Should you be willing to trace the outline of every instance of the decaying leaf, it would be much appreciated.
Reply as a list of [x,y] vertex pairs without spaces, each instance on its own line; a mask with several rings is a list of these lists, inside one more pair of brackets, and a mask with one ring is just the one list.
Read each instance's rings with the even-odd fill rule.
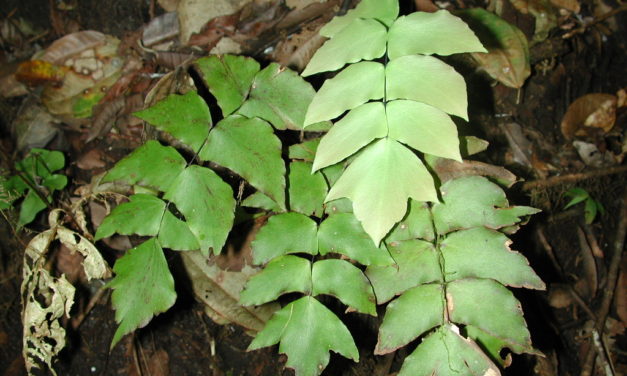
[[180,27],[180,41],[185,45],[193,33],[200,31],[203,26],[210,20],[217,17],[234,13],[251,0],[217,0],[209,2],[193,0],[180,0],[177,9]]
[[609,132],[613,127],[616,119],[617,99],[616,95],[601,93],[592,93],[580,97],[570,104],[561,122],[561,131],[564,137],[568,140],[578,137],[592,136]]
[[489,53],[471,53],[472,57],[476,60],[481,69],[485,70],[490,76],[504,85],[513,88],[521,88],[530,74],[529,51],[527,39],[520,29],[502,19],[496,15],[481,8],[476,8],[459,11],[455,13],[464,20],[477,35]]
[[17,139],[17,148],[22,151],[29,150],[32,148],[44,148],[57,134],[59,130],[55,126],[55,120],[51,114],[40,104],[33,101],[29,98],[24,103],[12,125],[13,131]]
[[248,331],[255,333],[261,331],[271,315],[281,307],[275,302],[256,307],[250,306],[242,306],[239,302],[239,295],[249,277],[257,273],[259,269],[246,266],[240,271],[230,271],[219,268],[212,259],[203,256],[201,252],[195,251],[181,252],[183,263],[189,274],[195,295],[205,306],[205,313],[219,324],[235,323],[243,327]]
[[53,210],[49,216],[49,229],[35,236],[27,246],[25,251],[23,271],[23,280],[21,288],[22,304],[22,320],[24,328],[23,341],[23,356],[29,373],[35,368],[39,368],[43,362],[54,375],[57,375],[52,366],[53,359],[65,347],[65,331],[62,327],[59,320],[64,316],[69,317],[70,310],[74,302],[74,288],[63,275],[59,278],[52,276],[46,268],[47,261],[46,256],[53,241],[58,240],[69,249],[74,252],[78,252],[85,257],[83,264],[87,278],[106,278],[110,276],[110,270],[98,251],[89,241],[78,234],[62,226],[59,222],[60,210]]
[[278,43],[273,55],[274,59],[282,65],[292,67],[298,71],[302,71],[313,55],[324,42],[326,39],[318,33],[323,24],[312,23],[303,28],[300,32],[294,34]]
[[117,49],[120,41],[114,37],[95,32],[81,32],[71,34],[57,41],[51,45],[40,59],[63,67],[68,70],[61,85],[47,85],[42,94],[42,101],[51,113],[72,118],[82,118],[91,116],[93,106],[104,96],[104,92],[117,81],[120,76],[124,64],[122,58],[117,55]]
[[179,27],[177,15],[175,12],[170,12],[154,18],[144,27],[142,34],[142,42],[144,46],[151,47],[169,40],[179,35]]
[[572,143],[581,159],[583,160],[586,165],[594,167],[599,167],[611,165],[615,164],[617,161],[614,155],[609,150],[605,150],[605,152],[601,152],[595,143],[586,142],[578,140],[576,140]]
[[546,39],[550,30],[557,26],[557,14],[556,10],[553,6],[551,1],[547,0],[509,0],[515,8],[523,14],[531,14],[535,19],[535,28],[533,38],[532,38],[534,42],[539,42]]

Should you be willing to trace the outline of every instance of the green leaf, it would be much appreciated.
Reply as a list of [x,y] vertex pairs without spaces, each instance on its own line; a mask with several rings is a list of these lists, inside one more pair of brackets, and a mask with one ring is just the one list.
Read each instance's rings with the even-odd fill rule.
[[527,352],[542,356],[542,354],[536,351],[530,352],[528,347],[520,346],[516,344],[510,343],[497,337],[493,336],[478,328],[468,324],[464,329],[466,335],[482,347],[487,353],[493,361],[504,367],[509,363],[507,359],[509,354],[505,356],[505,360],[501,355],[504,348],[507,348],[513,352],[520,354]]
[[436,54],[445,56],[458,53],[471,52],[488,52],[465,22],[443,9],[433,13],[417,12],[398,18],[391,27],[388,34],[388,55],[391,60],[407,55],[420,54],[427,55]]
[[174,203],[179,211],[183,214],[190,229],[200,245],[200,249],[204,252],[212,249],[215,254],[219,254],[233,223],[235,203],[231,187],[210,169],[192,165],[183,170],[172,183],[170,189],[165,193],[164,198]]
[[355,361],[359,361],[359,353],[347,328],[335,315],[313,297],[306,296],[289,304],[273,315],[264,328],[251,343],[248,350],[252,350],[273,345],[280,341],[279,352],[287,354],[288,358],[286,366],[294,369],[299,376],[312,376],[319,375],[329,362],[329,351],[331,350]]
[[173,147],[163,146],[157,141],[150,140],[135,150],[130,154],[121,160],[103,177],[102,182],[123,181],[131,185],[136,184],[148,186],[162,191],[166,191],[177,177],[185,169],[186,161]]
[[479,64],[481,69],[485,71],[492,77],[508,87],[521,88],[530,73],[530,56],[527,38],[523,32],[515,26],[502,19],[498,16],[482,8],[460,10],[456,12],[474,31],[487,49],[489,53],[471,53],[472,58]]
[[326,120],[332,119],[340,115],[347,110],[355,108],[372,99],[382,99],[384,94],[385,70],[383,64],[372,62],[359,62],[349,66],[337,74],[334,78],[326,80],[320,89],[315,95],[311,103],[308,108],[304,123],[305,126]]
[[361,270],[347,261],[336,259],[328,259],[315,262],[313,266],[312,274],[313,288],[313,295],[325,294],[334,296],[348,306],[359,312],[371,315],[376,317],[376,300],[371,285]]
[[409,240],[388,247],[390,253],[396,264],[384,266],[371,265],[366,269],[366,274],[371,282],[374,289],[378,304],[382,304],[392,299],[395,295],[399,295],[409,289],[420,284],[430,283],[442,280],[437,254],[432,243],[421,240]]
[[301,160],[307,162],[313,162],[316,154],[317,149],[321,139],[319,138],[315,138],[302,143],[289,146],[288,157],[291,159]]
[[296,213],[286,213],[273,216],[268,220],[268,223],[261,228],[252,244],[253,258],[255,264],[262,264],[273,258],[290,253],[306,253],[316,255],[318,250],[317,241],[317,225],[312,219],[302,214]]
[[159,230],[158,237],[159,243],[165,248],[169,248],[173,250],[186,251],[196,250],[200,249],[200,244],[187,224],[174,216],[170,211],[166,210]]
[[435,227],[438,233],[442,235],[454,230],[485,226],[492,229],[498,229],[514,225],[519,222],[521,217],[537,213],[539,209],[523,206],[509,207],[505,194],[501,188],[484,177],[476,176],[469,176],[448,181],[440,187],[443,203],[435,203],[432,209]]
[[602,208],[601,204],[597,201],[591,198],[589,198],[589,199],[585,201],[585,206],[584,211],[585,221],[587,224],[591,224],[594,220],[597,214],[598,208]]
[[29,189],[29,190],[21,204],[19,216],[17,226],[21,227],[32,222],[36,218],[37,214],[47,207],[46,203],[35,193],[35,191]]
[[389,130],[389,137],[405,144],[419,151],[445,158],[449,158],[461,162],[458,133],[455,124],[445,112],[426,104],[409,100],[397,100],[387,103],[386,109],[387,119]]
[[249,96],[237,112],[248,117],[259,117],[271,123],[275,128],[282,129],[302,130],[306,111],[315,93],[314,89],[295,72],[277,64],[273,63],[257,73],[252,83]]
[[324,256],[329,253],[336,253],[344,255],[364,265],[388,265],[394,262],[390,257],[385,247],[376,247],[372,240],[352,213],[340,213],[328,216],[320,225],[318,232],[319,253]]
[[307,76],[326,71],[334,71],[342,67],[347,63],[354,63],[363,60],[371,60],[379,58],[383,56],[386,50],[386,45],[387,31],[385,26],[376,20],[356,18],[345,27],[334,35],[332,39],[326,41],[315,53],[302,73],[302,76]]
[[316,172],[312,174],[312,164],[307,162],[290,162],[288,178],[289,184],[289,202],[290,210],[310,216],[311,215],[318,217],[322,216],[324,199],[328,191],[327,183],[321,172]]
[[486,278],[493,279],[507,286],[544,290],[545,285],[529,265],[525,257],[518,253],[510,250],[508,246],[511,242],[506,236],[499,232],[482,227],[469,229],[451,233],[441,243],[440,248],[444,258],[446,269],[446,280],[450,281],[469,277]]
[[430,241],[434,240],[435,236],[432,221],[431,212],[427,203],[410,199],[409,207],[406,215],[404,219],[396,225],[390,233],[385,239],[386,243],[392,245],[401,241],[413,239],[422,239]]
[[241,205],[247,207],[258,208],[273,212],[281,212],[283,211],[276,202],[261,192],[255,192],[242,201]]
[[527,329],[520,304],[509,290],[494,280],[468,278],[447,283],[447,302],[449,314],[452,321],[459,324],[472,325],[508,343],[527,352],[533,352],[530,335]]
[[44,187],[48,188],[52,191],[56,190],[60,190],[64,188],[67,184],[67,177],[64,175],[57,174],[53,174],[48,176],[43,179],[42,184]]
[[352,155],[375,139],[385,137],[388,131],[385,106],[380,102],[370,102],[359,106],[350,111],[345,117],[338,121],[322,139],[316,152],[314,163],[314,170],[318,170],[339,162]]
[[237,115],[232,115],[219,122],[210,133],[205,145],[199,153],[201,160],[212,161],[232,170],[244,178],[253,186],[276,201],[281,208],[285,208],[285,166],[281,156],[281,142],[274,133],[272,127],[266,122],[258,118],[248,118]]
[[16,164],[16,170],[27,173],[31,177],[46,177],[56,170],[62,169],[65,165],[65,159],[63,153],[39,148],[32,148],[24,159]]
[[456,115],[468,121],[466,85],[463,77],[450,66],[436,58],[431,56],[413,55],[408,55],[390,61],[386,68],[386,92],[388,100],[397,99],[408,99],[428,104],[449,114]]
[[567,191],[565,195],[573,198],[571,200],[564,208],[564,209],[568,209],[570,207],[582,202],[590,197],[588,192],[585,190],[581,188],[573,188],[568,191]]
[[353,203],[353,208],[355,215],[360,221],[365,230],[377,245],[393,226],[403,218],[406,212],[408,198],[412,198],[422,201],[437,201],[437,194],[434,187],[433,179],[420,160],[409,150],[395,141],[387,138],[379,141],[362,150],[329,192],[326,201],[344,197],[350,198]]
[[247,97],[255,76],[260,69],[259,64],[253,59],[241,56],[225,55],[215,55],[196,60],[195,64],[213,96],[217,99],[218,104],[222,110],[223,117],[225,117],[237,110],[244,102]]
[[297,256],[285,255],[276,258],[269,262],[261,272],[253,276],[247,283],[245,288],[240,295],[240,303],[244,305],[260,305],[275,300],[282,295],[291,292],[301,292],[308,295],[312,290],[312,267],[310,261]]
[[129,197],[130,201],[119,205],[104,219],[96,231],[95,238],[96,241],[110,236],[116,233],[126,235],[154,236],[158,234],[167,204],[159,198],[148,194],[136,194]]
[[433,333],[424,339],[414,352],[406,358],[398,376],[431,376],[435,375],[442,376],[474,375],[491,376],[500,376],[500,371],[474,342],[459,335],[459,329],[454,326],[447,325],[439,328]]
[[107,286],[114,290],[112,296],[112,303],[116,311],[115,318],[116,322],[120,324],[114,335],[111,345],[112,349],[122,337],[138,328],[145,326],[156,314],[166,311],[174,304],[176,297],[173,278],[168,269],[167,263],[159,243],[153,238],[130,250],[121,258],[117,260],[113,269],[116,275]]
[[194,91],[190,91],[183,95],[172,94],[147,109],[134,113],[134,115],[146,121],[157,128],[168,133],[191,148],[194,152],[198,152],[203,144],[209,132],[212,122],[208,106],[200,96]]
[[407,344],[431,329],[444,323],[444,299],[442,286],[438,283],[418,286],[404,292],[402,296],[392,302],[387,306],[385,316],[379,331],[379,338],[375,350],[375,355],[383,355],[394,351]]
[[398,0],[362,0],[354,9],[350,10],[343,16],[335,17],[320,30],[320,34],[326,37],[332,37],[352,22],[359,18],[372,19],[376,19],[380,21],[386,26],[390,26],[397,17],[399,12]]

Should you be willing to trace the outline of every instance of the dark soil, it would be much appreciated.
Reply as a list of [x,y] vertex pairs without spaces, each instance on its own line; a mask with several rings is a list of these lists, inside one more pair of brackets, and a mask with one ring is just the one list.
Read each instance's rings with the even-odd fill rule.
[[[471,121],[461,132],[485,138],[491,143],[489,151],[480,154],[478,158],[486,162],[506,166],[523,180],[539,182],[535,187],[516,184],[508,193],[512,204],[537,206],[543,210],[513,237],[513,248],[522,252],[552,292],[556,286],[571,286],[582,300],[556,308],[552,296],[546,292],[515,291],[521,301],[534,343],[546,357],[514,355],[512,366],[504,371],[504,375],[579,375],[591,350],[589,322],[585,307],[597,313],[605,290],[615,288],[606,284],[608,276],[627,179],[625,172],[603,173],[611,168],[625,166],[621,160],[612,166],[591,167],[586,165],[560,131],[560,123],[570,103],[586,93],[614,93],[627,87],[627,11],[612,18],[617,26],[610,33],[594,28],[568,39],[561,38],[565,31],[554,29],[547,39],[531,47],[532,74],[520,91],[494,83],[483,74],[467,68],[462,61],[458,69],[464,73],[469,84]],[[246,375],[292,375],[292,371],[283,369],[287,358],[278,354],[278,347],[250,352],[245,351],[252,338],[235,325],[216,325],[204,314],[202,305],[195,301],[190,289],[181,283],[177,285],[178,300],[173,309],[159,316],[144,328],[126,337],[110,352],[109,347],[116,325],[108,291],[101,295],[78,328],[68,324],[68,345],[54,365],[58,375],[209,375],[213,376]],[[50,7],[54,0],[4,0],[0,6],[0,17],[23,17],[49,33],[36,42],[44,46],[70,31],[91,29],[121,37],[137,30],[162,10],[151,1],[135,0],[78,0],[74,9],[61,14]],[[33,232],[15,233],[11,224],[14,219],[10,214],[0,221],[0,370],[4,376],[26,374],[22,357],[20,284],[23,249]],[[361,362],[357,364],[334,355],[324,375],[390,375],[397,371],[410,349],[402,349],[389,356],[373,356],[375,323],[352,313],[347,324],[357,336]],[[625,308],[612,304],[606,326],[605,345],[618,375],[627,373],[627,337],[624,332]],[[567,191],[575,186],[583,188],[606,208],[591,225],[584,224],[581,205],[565,211]],[[9,127],[22,101],[21,97],[0,100],[0,120],[5,165],[17,160]],[[510,123],[517,123],[531,146],[532,164],[516,163],[503,127]],[[618,110],[616,124],[610,134],[596,135],[585,140],[611,150],[622,147],[627,123],[627,107]],[[593,268],[599,282],[594,294],[585,283],[591,269],[577,229],[589,231],[588,243],[593,237],[606,257],[593,257]],[[111,147],[109,166],[135,146],[140,139],[125,141],[104,139],[95,148]],[[512,9],[507,20],[517,25],[531,38],[533,31],[533,17],[521,14]],[[556,183],[547,178],[593,171],[600,173],[586,178],[575,178]],[[90,176],[80,176],[78,168],[70,167],[67,171],[73,180],[72,189],[88,181]],[[84,150],[77,150],[70,131],[63,144],[68,155],[81,155]],[[83,312],[91,296],[86,292],[74,309]],[[582,2],[582,14],[590,15],[593,1]],[[181,263],[176,254],[168,253],[169,262],[174,268]],[[43,216],[31,227],[35,230],[45,230]],[[109,262],[119,254],[109,249]],[[407,9],[413,8],[413,2],[401,1]],[[623,261],[621,270],[627,273],[627,266]],[[612,9],[619,4],[608,2]],[[598,368],[592,374],[603,374]]]

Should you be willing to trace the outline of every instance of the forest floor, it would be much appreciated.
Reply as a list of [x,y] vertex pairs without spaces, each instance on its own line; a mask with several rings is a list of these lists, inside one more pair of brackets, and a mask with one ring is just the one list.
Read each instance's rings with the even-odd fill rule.
[[[627,259],[621,259],[627,216],[627,167],[624,161],[627,150],[627,10],[625,2],[609,0],[495,0],[490,3],[458,0],[434,3],[452,10],[476,7],[488,8],[522,31],[530,42],[528,76],[517,63],[526,52],[514,43],[481,66],[465,57],[448,61],[464,74],[468,84],[470,122],[460,127],[460,132],[490,141],[490,149],[477,155],[478,160],[507,167],[520,180],[507,192],[510,202],[542,209],[513,238],[513,248],[522,252],[549,288],[542,292],[517,291],[535,346],[545,357],[516,355],[504,375],[627,375]],[[214,52],[235,52],[255,58],[264,64],[275,61],[301,70],[317,46],[316,31],[350,1],[223,0],[235,14],[219,13],[215,18],[184,0],[83,0],[79,1],[3,0],[0,6],[0,143],[2,168],[9,171],[31,146],[64,151],[69,184],[58,196],[67,206],[78,197],[81,188],[151,136],[131,113],[141,108],[161,74],[184,72],[190,59]],[[178,298],[174,307],[108,351],[116,324],[108,290],[86,283],[78,271],[81,263],[59,250],[52,256],[51,271],[64,274],[80,288],[71,319],[63,321],[68,333],[67,345],[53,365],[58,375],[293,375],[283,367],[287,359],[275,347],[246,352],[251,339],[237,324],[216,325],[207,315],[186,281],[186,270],[175,253],[166,254],[175,276]],[[41,105],[41,77],[27,76],[15,81],[17,67],[56,40],[82,30],[92,30],[121,39],[117,56],[127,63],[127,82],[115,84],[119,94],[104,97],[87,120],[78,120],[73,109]],[[46,216],[40,215],[27,228],[16,233],[14,212],[5,210],[0,229],[0,375],[26,375],[22,354],[21,295],[22,269],[25,245],[39,231],[46,230]],[[408,352],[400,350],[390,356],[374,356],[372,322],[348,323],[363,331],[363,338],[356,338],[362,360],[357,364],[334,355],[324,375],[394,375]],[[593,218],[585,213],[585,202],[566,208],[575,188],[589,195],[588,209],[603,206]],[[122,237],[105,245],[105,257],[111,266],[129,240]],[[435,10],[431,0],[400,1],[402,12]],[[101,222],[104,206],[89,202],[88,217]],[[180,26],[172,28],[163,14],[178,9]],[[147,25],[159,17],[160,22],[148,36]]]

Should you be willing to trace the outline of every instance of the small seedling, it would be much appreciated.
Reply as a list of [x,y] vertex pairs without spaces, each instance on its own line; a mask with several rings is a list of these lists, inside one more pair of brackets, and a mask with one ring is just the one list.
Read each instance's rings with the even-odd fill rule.
[[586,224],[591,224],[595,219],[598,213],[604,214],[605,210],[601,203],[590,196],[590,194],[585,190],[581,188],[576,187],[569,190],[565,195],[571,198],[570,202],[563,209],[567,209],[579,203],[584,202],[584,212],[585,220]]

